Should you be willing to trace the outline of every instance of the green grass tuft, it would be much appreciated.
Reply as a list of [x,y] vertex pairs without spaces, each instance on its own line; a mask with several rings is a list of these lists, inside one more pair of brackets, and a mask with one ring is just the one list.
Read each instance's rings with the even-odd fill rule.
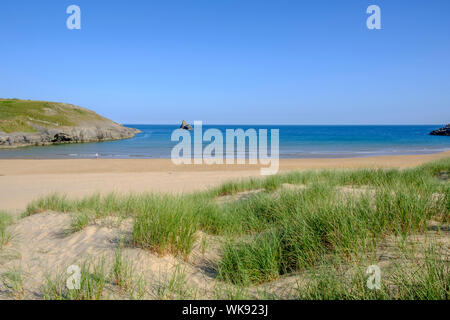
[[12,235],[10,231],[6,229],[14,222],[13,217],[9,214],[5,212],[0,211],[0,249],[5,245],[12,239]]

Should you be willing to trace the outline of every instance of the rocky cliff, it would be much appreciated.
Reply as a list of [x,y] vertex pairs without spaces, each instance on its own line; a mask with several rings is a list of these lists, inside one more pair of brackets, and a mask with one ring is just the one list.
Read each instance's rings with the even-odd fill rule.
[[94,142],[124,139],[133,137],[139,130],[133,128],[129,128],[101,116],[90,110],[69,104],[40,101],[36,101],[12,99],[0,99],[0,148],[10,148],[26,146],[33,146],[63,143],[71,143]]

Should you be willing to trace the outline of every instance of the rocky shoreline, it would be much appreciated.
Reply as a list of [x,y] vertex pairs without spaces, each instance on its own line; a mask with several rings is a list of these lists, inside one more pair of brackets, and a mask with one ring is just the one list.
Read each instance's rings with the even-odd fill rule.
[[22,132],[8,133],[0,132],[0,148],[15,148],[29,146],[39,146],[55,144],[74,143],[81,143],[96,142],[125,139],[134,137],[136,133],[140,132],[139,130],[122,126],[123,125],[115,124],[104,127],[64,127],[56,129],[42,128],[37,128],[36,132],[28,133]]

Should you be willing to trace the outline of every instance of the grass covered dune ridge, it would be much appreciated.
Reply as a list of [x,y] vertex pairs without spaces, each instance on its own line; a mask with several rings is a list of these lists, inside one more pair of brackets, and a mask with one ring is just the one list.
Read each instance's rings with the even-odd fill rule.
[[402,260],[392,269],[380,290],[372,291],[365,287],[365,268],[368,262],[377,263],[377,253],[384,244],[392,239],[399,239],[396,246],[407,257],[410,252],[401,244],[413,237],[426,235],[432,225],[437,226],[437,233],[448,232],[450,204],[448,174],[450,170],[450,157],[409,169],[371,169],[300,171],[290,172],[264,178],[256,178],[229,182],[211,190],[182,195],[162,194],[121,195],[111,194],[104,196],[97,195],[73,200],[57,194],[41,198],[29,204],[24,216],[35,214],[49,210],[72,214],[72,232],[78,232],[98,219],[114,217],[119,220],[132,219],[133,227],[128,244],[150,250],[160,255],[173,255],[188,260],[200,233],[220,239],[222,244],[219,257],[214,263],[215,275],[219,281],[244,288],[272,282],[293,274],[305,273],[308,281],[300,283],[295,297],[305,299],[351,299],[370,298],[393,299],[448,299],[450,290],[448,247],[436,244],[424,247],[419,256]]

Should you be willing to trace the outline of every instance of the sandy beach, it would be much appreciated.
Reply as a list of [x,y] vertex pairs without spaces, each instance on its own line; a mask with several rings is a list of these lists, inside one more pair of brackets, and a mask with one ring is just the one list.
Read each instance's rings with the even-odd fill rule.
[[[0,209],[17,213],[26,208],[27,204],[34,199],[55,192],[73,197],[79,197],[96,193],[104,193],[115,192],[119,193],[142,192],[189,192],[214,186],[229,180],[249,177],[260,176],[260,165],[174,165],[170,159],[120,159],[28,160],[14,160],[0,160]],[[405,168],[419,165],[428,161],[450,156],[450,151],[442,153],[423,155],[389,156],[337,159],[280,159],[280,171],[332,168],[340,169],[345,168]]]
[[[197,230],[193,236],[191,251],[182,259],[173,252],[161,252],[123,239],[132,239],[138,220],[128,215],[120,218],[112,213],[108,216],[93,219],[79,229],[74,229],[74,222],[85,212],[57,212],[43,208],[35,210],[31,215],[17,220],[7,229],[11,237],[0,251],[0,275],[19,274],[22,281],[16,289],[8,282],[0,283],[0,299],[49,299],[65,297],[63,293],[55,297],[52,287],[56,283],[66,284],[68,266],[81,265],[86,261],[98,266],[104,261],[106,270],[113,270],[117,262],[117,252],[121,252],[124,265],[132,266],[126,279],[131,284],[122,291],[109,284],[101,290],[105,294],[96,298],[103,299],[228,299],[230,290],[224,281],[217,280],[217,264],[223,259],[223,246],[226,241],[223,235]],[[218,166],[176,166],[168,159],[114,160],[110,159],[86,160],[0,160],[0,208],[16,214],[20,213],[30,201],[46,194],[57,192],[74,198],[97,193],[118,193],[167,192],[171,193],[190,192],[214,186],[231,179],[260,176],[259,166],[240,165]],[[341,159],[282,159],[280,165],[280,172],[326,168],[406,168],[449,156],[449,151],[440,154]],[[266,290],[275,294],[278,299],[289,299],[297,293],[291,289],[308,279],[294,272],[265,283],[251,286],[245,289],[245,297],[258,298],[260,293]],[[425,233],[414,233],[409,237],[408,248],[416,248],[433,242],[446,249],[438,255],[448,260],[448,226],[431,219]],[[395,237],[387,237],[374,251],[379,266],[387,270],[399,259]],[[371,187],[361,187],[337,186],[338,190],[346,197],[354,197],[355,201]],[[226,203],[241,199],[239,194],[234,198],[226,195],[214,200],[219,206],[217,210],[227,210]],[[305,185],[283,184],[277,192],[287,189],[304,189]],[[109,271],[101,278],[114,284],[114,274]],[[48,275],[52,275],[53,285],[48,285]],[[163,215],[171,214],[170,206],[168,211],[161,210]],[[237,220],[239,211],[233,211]],[[179,284],[173,289],[173,281]],[[242,290],[237,286],[231,290]],[[240,193],[248,194],[257,190]],[[412,261],[417,265],[416,256]],[[178,271],[182,276],[177,279]],[[234,226],[228,222],[227,227]]]

